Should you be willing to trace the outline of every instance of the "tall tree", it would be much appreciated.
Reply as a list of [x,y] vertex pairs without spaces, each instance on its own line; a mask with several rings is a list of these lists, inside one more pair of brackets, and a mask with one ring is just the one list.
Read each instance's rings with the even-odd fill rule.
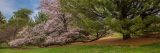
[[[160,0],[61,0],[61,4],[63,7],[63,8],[66,12],[70,12],[71,13],[73,17],[80,18],[89,18],[95,20],[100,20],[102,21],[109,19],[111,20],[107,21],[109,24],[106,25],[109,26],[113,30],[117,32],[119,32],[123,34],[123,39],[127,39],[131,38],[131,35],[136,33],[136,31],[141,31],[141,33],[137,35],[144,34],[145,34],[146,30],[148,32],[153,32],[154,30],[151,31],[146,29],[150,28],[148,27],[151,26],[156,22],[158,25],[158,20],[156,21],[153,20],[158,19],[158,16],[156,15],[159,15],[160,9]],[[139,20],[143,22],[137,22],[140,23],[144,23],[144,25],[140,25],[139,28],[141,30],[138,30],[138,29],[133,32],[132,30],[131,32],[131,28],[134,26],[138,26],[132,23],[136,23],[133,21],[134,22],[129,22],[133,20]],[[146,23],[146,20],[151,20],[154,21],[150,23]],[[119,27],[112,27],[113,25],[114,24],[119,25]],[[109,22],[114,22],[112,21],[118,22],[116,21],[121,21],[117,24],[118,23],[112,23],[112,24]],[[114,30],[116,29],[118,28],[118,30]],[[158,26],[157,26],[158,28],[160,27]],[[111,18],[113,19],[110,19]]]
[[1,12],[0,13],[0,31],[2,27],[3,28],[5,27],[3,26],[7,23],[6,22],[5,18]]
[[15,12],[14,13],[14,14],[9,21],[9,24],[17,27],[22,27],[28,25],[29,22],[31,18],[28,16],[33,12],[31,10],[27,9],[21,9]]
[[29,23],[31,19],[29,16],[32,12],[31,10],[27,9],[21,9],[19,10],[13,13],[15,14],[9,19],[8,24],[13,30],[14,28],[14,30],[15,36],[17,32],[21,29],[22,29],[22,27],[29,25]]
[[1,12],[0,13],[0,24],[6,23],[6,22],[5,18]]

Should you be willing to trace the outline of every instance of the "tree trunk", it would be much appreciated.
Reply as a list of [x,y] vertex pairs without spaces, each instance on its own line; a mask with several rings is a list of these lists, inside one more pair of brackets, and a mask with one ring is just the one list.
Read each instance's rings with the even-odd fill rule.
[[123,35],[123,40],[127,40],[131,38],[131,35]]
[[89,42],[95,41],[101,38],[101,36],[102,38],[104,34],[97,33],[96,36],[97,37]]
[[96,39],[99,39],[99,33],[96,34]]

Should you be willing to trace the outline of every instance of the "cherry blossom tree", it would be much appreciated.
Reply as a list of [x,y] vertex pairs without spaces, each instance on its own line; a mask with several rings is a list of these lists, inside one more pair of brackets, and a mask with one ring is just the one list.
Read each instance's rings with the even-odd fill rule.
[[75,41],[76,39],[73,37],[78,37],[80,36],[85,38],[83,39],[88,39],[88,36],[82,35],[81,36],[79,32],[80,30],[76,28],[72,28],[68,29],[68,23],[72,20],[69,17],[70,15],[63,13],[59,10],[61,10],[61,7],[59,3],[59,0],[41,0],[41,4],[40,8],[42,12],[48,14],[49,16],[49,17],[47,21],[37,25],[31,28],[29,27],[24,27],[24,29],[23,30],[19,32],[17,39],[13,40],[14,41],[9,42],[9,45],[12,47],[17,47],[25,45],[30,45],[43,46],[47,46],[51,45],[60,44],[60,45],[70,43]]

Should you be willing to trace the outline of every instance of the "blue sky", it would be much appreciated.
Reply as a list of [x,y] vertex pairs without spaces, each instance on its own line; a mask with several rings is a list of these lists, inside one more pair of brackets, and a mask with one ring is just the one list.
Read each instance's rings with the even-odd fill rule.
[[36,8],[38,8],[40,4],[40,0],[0,0],[0,10],[6,18],[7,19],[8,19],[14,14],[12,13],[22,8],[26,8],[32,10],[33,12],[34,13],[30,16],[34,16],[38,11],[38,9]]

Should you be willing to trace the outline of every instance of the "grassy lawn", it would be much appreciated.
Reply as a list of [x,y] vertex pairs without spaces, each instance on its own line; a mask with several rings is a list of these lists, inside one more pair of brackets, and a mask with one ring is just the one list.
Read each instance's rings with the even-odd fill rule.
[[83,45],[79,46],[81,45],[77,46],[76,45],[74,46],[66,46],[51,48],[41,48],[27,49],[12,49],[6,48],[0,49],[0,53],[160,53],[160,44],[154,44],[150,45],[138,46],[112,46],[98,45],[89,45],[81,46]]
[[[99,45],[90,44],[92,45],[68,45],[59,47],[45,48],[38,48],[18,49],[4,48],[0,48],[0,53],[160,53],[160,43],[147,45],[135,46],[111,46],[107,44],[103,43]],[[134,42],[136,42],[136,44],[138,43],[142,43],[141,44],[145,41],[153,40],[152,39],[138,39],[138,42],[137,41],[133,41]],[[115,33],[113,37],[117,37],[121,38],[121,36],[118,36],[121,34]],[[123,42],[117,42],[120,43],[125,43]],[[128,41],[132,43],[132,40],[130,41]],[[97,42],[95,43],[99,43],[101,42]],[[3,46],[6,44],[2,45]],[[140,40],[144,40],[142,41]]]

